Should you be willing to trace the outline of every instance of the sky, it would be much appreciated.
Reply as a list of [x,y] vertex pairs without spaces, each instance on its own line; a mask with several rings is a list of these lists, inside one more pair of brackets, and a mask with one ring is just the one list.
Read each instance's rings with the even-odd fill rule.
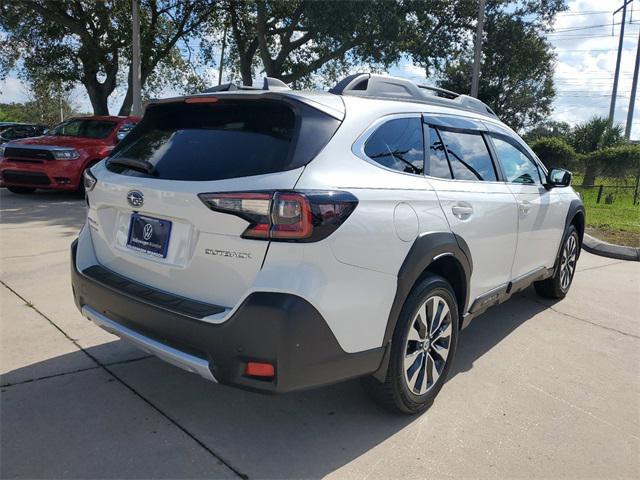
[[[569,10],[558,15],[554,25],[554,31],[547,36],[558,55],[554,78],[557,94],[550,119],[574,124],[585,121],[596,115],[608,117],[620,30],[621,12],[614,17],[611,13],[622,5],[622,0],[569,0]],[[640,27],[640,0],[636,0],[628,6],[614,121],[625,125],[626,121]],[[26,90],[17,77],[16,72],[12,72],[0,86],[0,103],[25,101],[27,97]],[[390,74],[424,82],[424,68],[406,61],[389,70]],[[78,86],[73,94],[73,100],[79,111],[91,111],[89,100],[82,88]],[[631,139],[640,139],[640,97],[636,101]],[[125,91],[117,90],[109,101],[110,109],[116,113]],[[212,67],[208,76],[213,81],[217,81],[217,70]],[[177,92],[167,91],[166,96],[174,96]]]

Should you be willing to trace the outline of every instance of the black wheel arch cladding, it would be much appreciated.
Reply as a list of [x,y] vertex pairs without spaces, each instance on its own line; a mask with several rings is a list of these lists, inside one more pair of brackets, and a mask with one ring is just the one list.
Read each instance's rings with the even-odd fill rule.
[[[473,268],[469,247],[463,238],[451,232],[433,232],[418,236],[415,240],[398,272],[398,276],[396,294],[389,315],[382,345],[386,346],[384,358],[379,368],[374,375],[380,381],[384,381],[388,369],[390,350],[389,346],[404,304],[415,284],[433,263],[446,256],[452,257],[456,263],[461,268],[464,279],[463,292],[463,298],[458,298],[458,310],[459,318],[463,315],[469,302],[469,283]],[[458,292],[454,286],[454,294]]]

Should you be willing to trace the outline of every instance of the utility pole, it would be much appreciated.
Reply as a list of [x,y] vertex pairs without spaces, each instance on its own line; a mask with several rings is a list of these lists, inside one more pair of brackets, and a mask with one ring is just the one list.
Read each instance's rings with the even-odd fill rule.
[[140,71],[141,67],[140,42],[139,2],[139,0],[132,0],[132,63],[131,67],[132,81],[132,114],[138,116],[142,116],[141,91],[141,78]]
[[625,132],[625,138],[629,141],[632,125],[632,123],[635,105],[635,99],[638,82],[638,78],[640,67],[640,30],[639,32],[638,43],[636,57],[633,80],[628,111],[627,116],[627,120]]
[[227,28],[227,23],[225,22],[222,41],[220,58],[219,67],[218,81],[218,85],[221,85],[222,81],[223,72],[224,64],[224,55],[226,46]]
[[485,0],[479,0],[479,5],[477,27],[475,45],[473,71],[471,90],[470,96],[477,98],[478,97],[480,65],[482,48],[483,31],[485,8]]
[[629,4],[634,0],[623,0],[623,6],[617,9],[613,14],[614,15],[621,10],[623,10],[618,50],[616,65],[615,70],[613,88],[612,92],[609,116],[608,120],[610,125],[613,125],[614,119],[618,82],[624,37],[624,36],[627,6]]

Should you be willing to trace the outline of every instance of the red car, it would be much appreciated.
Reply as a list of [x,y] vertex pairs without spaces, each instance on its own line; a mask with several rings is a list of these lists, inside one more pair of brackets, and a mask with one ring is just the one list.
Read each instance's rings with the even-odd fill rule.
[[11,192],[20,194],[31,193],[37,188],[83,192],[83,174],[86,169],[106,157],[120,140],[130,131],[141,118],[138,117],[93,116],[72,118],[58,125],[42,136],[12,141],[0,146],[0,187],[7,187]]

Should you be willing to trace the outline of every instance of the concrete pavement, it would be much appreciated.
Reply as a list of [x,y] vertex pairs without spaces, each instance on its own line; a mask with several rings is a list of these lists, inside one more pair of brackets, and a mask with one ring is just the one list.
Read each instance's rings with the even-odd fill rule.
[[572,291],[564,301],[555,303],[540,299],[531,289],[480,317],[462,334],[453,373],[431,409],[420,417],[400,417],[384,413],[369,401],[355,381],[286,396],[266,396],[215,385],[145,355],[83,319],[73,305],[68,273],[68,247],[84,219],[83,201],[68,195],[47,193],[19,196],[0,190],[0,363],[2,378],[0,405],[0,473],[1,477],[151,478],[157,477],[342,478],[537,478],[640,478],[640,264],[582,254]]

